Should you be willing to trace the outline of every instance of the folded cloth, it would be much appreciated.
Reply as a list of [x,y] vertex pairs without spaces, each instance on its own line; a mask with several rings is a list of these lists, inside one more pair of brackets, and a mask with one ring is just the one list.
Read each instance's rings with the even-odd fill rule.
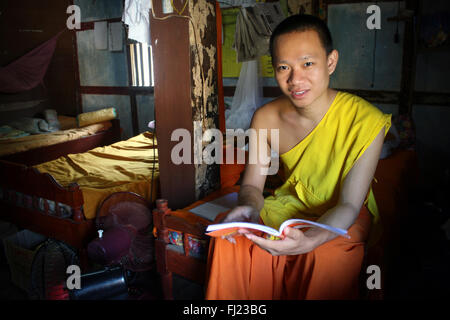
[[53,132],[56,131],[60,130],[60,124],[58,120],[57,113],[55,110],[51,109],[47,109],[45,110],[44,111],[44,118],[47,122],[49,131]]
[[38,134],[46,132],[50,132],[48,123],[43,119],[37,118],[24,117],[22,118],[17,120],[10,123],[9,125],[14,128],[20,130],[24,131],[31,134]]

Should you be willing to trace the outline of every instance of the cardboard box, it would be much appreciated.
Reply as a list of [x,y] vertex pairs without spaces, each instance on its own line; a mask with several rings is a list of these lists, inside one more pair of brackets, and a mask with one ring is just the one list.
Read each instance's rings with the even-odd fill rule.
[[19,287],[29,293],[31,292],[31,269],[34,256],[41,244],[43,244],[47,238],[40,234],[27,230],[23,230],[3,239],[3,243],[8,264],[10,268],[12,282]]

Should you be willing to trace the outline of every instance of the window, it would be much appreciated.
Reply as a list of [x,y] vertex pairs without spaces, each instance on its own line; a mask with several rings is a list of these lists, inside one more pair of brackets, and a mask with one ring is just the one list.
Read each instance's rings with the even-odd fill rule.
[[151,45],[136,42],[129,44],[130,57],[131,77],[131,82],[133,87],[153,87],[154,85],[152,49]]

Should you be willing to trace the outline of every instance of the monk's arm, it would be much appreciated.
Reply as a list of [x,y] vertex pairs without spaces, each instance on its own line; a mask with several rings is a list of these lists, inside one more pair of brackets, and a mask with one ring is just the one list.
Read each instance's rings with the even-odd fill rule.
[[[376,169],[381,150],[383,145],[385,128],[383,128],[371,144],[356,162],[345,178],[339,200],[338,205],[328,211],[318,219],[318,222],[326,224],[337,228],[348,229],[354,222],[358,216],[367,194]],[[305,236],[312,237],[315,241],[315,247],[320,245],[335,238],[335,234],[317,229],[311,229],[305,232]]]
[[257,222],[259,219],[260,212],[264,205],[264,201],[263,192],[266,179],[266,175],[263,173],[263,169],[269,167],[259,161],[265,157],[270,157],[270,148],[266,138],[264,139],[260,139],[259,134],[264,131],[260,130],[265,124],[258,110],[254,115],[251,126],[253,130],[250,134],[249,150],[250,154],[249,161],[246,166],[238,197],[238,206],[231,211],[224,220],[223,222],[240,221],[248,221]]

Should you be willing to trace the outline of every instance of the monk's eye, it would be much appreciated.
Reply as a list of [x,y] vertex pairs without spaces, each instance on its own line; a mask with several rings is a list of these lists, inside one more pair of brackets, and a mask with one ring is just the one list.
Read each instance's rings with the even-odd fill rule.
[[282,65],[277,67],[277,71],[283,71],[288,70],[288,66]]
[[313,62],[307,62],[303,65],[306,67],[311,67],[313,64]]

